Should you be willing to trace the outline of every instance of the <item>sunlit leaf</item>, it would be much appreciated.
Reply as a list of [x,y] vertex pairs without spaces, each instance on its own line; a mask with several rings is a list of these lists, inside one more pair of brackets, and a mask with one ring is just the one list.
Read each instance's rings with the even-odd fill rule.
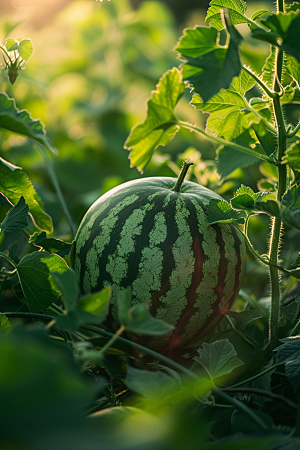
[[29,213],[37,227],[48,232],[52,232],[53,228],[51,218],[42,210],[43,204],[27,175],[20,167],[15,166],[1,158],[0,159],[0,191],[12,205],[16,205],[22,195],[24,197],[25,201],[29,208]]
[[30,39],[22,39],[19,43],[18,52],[22,59],[27,62],[30,58],[32,55],[33,51],[33,47],[32,43]]
[[5,219],[3,221],[0,225],[1,231],[4,231],[8,233],[15,233],[20,231],[28,225],[28,216],[29,208],[25,201],[24,197],[22,195],[18,203],[14,207],[10,209],[6,215]]
[[230,85],[233,78],[240,74],[241,66],[238,49],[241,42],[242,38],[235,28],[229,23],[227,23],[228,30],[230,35],[230,41],[228,47],[222,47],[218,45],[218,31],[214,28],[198,27],[191,29],[186,29],[184,34],[175,48],[184,62],[182,69],[183,79],[189,82],[205,103],[214,96],[222,89],[227,89]]
[[174,108],[184,93],[185,89],[185,85],[182,81],[181,74],[177,68],[173,69],[165,73],[157,85],[157,90],[153,91],[148,103],[147,116],[143,122],[133,127],[129,136],[125,143],[125,148],[130,151],[130,155],[131,167],[137,167],[142,173],[151,158],[154,151],[158,146],[167,144],[175,135],[180,127],[176,124],[177,120],[174,114]]
[[0,93],[0,128],[4,129],[11,132],[19,134],[26,137],[31,138],[40,144],[44,145],[49,150],[55,154],[57,154],[57,150],[55,149],[45,133],[44,127],[40,120],[33,120],[27,110],[20,110],[16,108],[14,99],[9,98],[5,93]]
[[254,123],[258,123],[260,119],[252,112],[247,109],[248,105],[245,98],[246,92],[254,86],[255,82],[251,76],[246,72],[242,71],[241,75],[233,79],[228,90],[223,90],[206,102],[202,101],[201,97],[197,93],[193,98],[191,104],[198,110],[209,113],[209,117],[206,126],[207,131],[218,134],[226,139],[231,140],[236,138],[249,128],[250,124]]
[[10,329],[11,328],[11,324],[7,317],[3,314],[0,314],[0,335],[2,334],[6,334]]
[[[278,47],[296,58],[300,62],[300,14],[292,11],[288,13],[280,12],[276,14],[271,14],[260,20],[264,26],[269,28],[269,31],[261,29],[254,29],[252,32],[252,36],[257,39],[267,42],[274,46]],[[278,41],[279,38],[280,44]]]
[[290,189],[286,192],[282,199],[281,210],[281,217],[283,221],[291,227],[296,229],[300,232],[300,186],[295,185]]
[[236,209],[246,210],[251,211],[264,212],[270,215],[275,216],[279,216],[280,212],[279,205],[273,192],[262,192],[254,193],[252,189],[243,185],[237,190],[234,196],[231,200],[231,205]]
[[286,153],[283,158],[283,162],[288,164],[292,169],[294,171],[300,171],[300,141],[296,141],[286,152]]
[[209,224],[222,223],[230,223],[235,222],[240,223],[244,223],[244,218],[243,214],[231,208],[230,204],[224,200],[211,199],[207,207],[207,220]]
[[9,38],[5,40],[5,46],[7,50],[7,51],[11,51],[18,50],[18,45],[19,45],[18,41],[15,40],[11,38]]
[[205,21],[211,26],[219,30],[223,29],[224,27],[220,11],[221,9],[226,8],[231,21],[232,25],[236,25],[242,23],[252,23],[245,14],[247,7],[246,3],[242,0],[212,0],[206,16]]

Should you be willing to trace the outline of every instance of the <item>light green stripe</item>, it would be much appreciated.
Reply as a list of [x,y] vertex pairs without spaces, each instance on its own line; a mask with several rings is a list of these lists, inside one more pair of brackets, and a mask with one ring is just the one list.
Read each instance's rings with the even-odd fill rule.
[[132,286],[133,304],[146,303],[150,303],[153,293],[161,288],[161,276],[163,268],[163,251],[157,246],[166,240],[167,234],[167,226],[164,212],[160,212],[155,215],[153,228],[149,235],[149,246],[144,248],[142,252],[141,261],[139,265],[139,270],[138,275]]
[[[91,214],[88,221],[87,222],[81,229],[80,227],[77,233],[78,237],[77,239],[76,237],[76,254],[79,254],[82,247],[83,247],[90,237],[91,231],[93,227],[94,223],[98,216],[106,210],[110,204],[108,200],[107,200],[102,203],[99,203],[99,204]],[[88,216],[91,213],[87,212]]]
[[234,290],[236,275],[236,270],[238,262],[238,259],[236,255],[234,234],[232,234],[231,227],[225,224],[221,225],[222,238],[224,242],[225,246],[225,257],[228,262],[226,275],[225,280],[225,284],[222,298],[219,307],[221,310],[226,307],[226,304],[230,298],[233,294]]
[[203,274],[201,281],[196,291],[198,297],[194,305],[194,307],[198,310],[191,318],[187,324],[186,328],[187,332],[182,336],[183,342],[188,339],[199,331],[206,321],[208,316],[213,312],[212,306],[217,299],[217,295],[214,290],[218,283],[218,272],[220,256],[220,251],[216,240],[217,234],[214,228],[208,225],[206,217],[202,207],[198,204],[196,200],[192,199],[192,203],[194,204],[197,214],[198,228],[199,234],[203,236],[202,246],[203,252],[206,258],[202,268]]
[[[100,274],[99,261],[102,255],[104,249],[110,242],[112,231],[119,217],[118,214],[125,208],[133,203],[139,198],[137,194],[132,194],[121,201],[109,211],[108,215],[99,223],[99,231],[86,255],[86,272],[84,278],[84,292],[89,293],[92,288],[96,287]],[[91,219],[93,224],[95,220],[94,213]],[[103,210],[98,210],[97,213],[98,217]]]
[[108,256],[108,260],[106,266],[106,271],[111,277],[113,285],[112,288],[111,303],[112,307],[111,311],[114,318],[117,319],[116,297],[117,293],[113,286],[119,286],[128,273],[128,256],[135,251],[135,237],[142,234],[142,224],[147,213],[149,211],[155,206],[149,203],[133,211],[131,215],[126,220],[120,233],[120,238],[116,250],[113,254]]
[[173,258],[174,256],[175,267],[170,276],[170,289],[160,300],[162,305],[158,310],[156,317],[164,320],[176,326],[176,324],[187,304],[186,292],[191,282],[195,259],[193,254],[192,245],[192,238],[189,226],[187,220],[190,214],[182,197],[178,197],[176,201],[176,208],[174,220],[178,230],[178,236],[172,248]]

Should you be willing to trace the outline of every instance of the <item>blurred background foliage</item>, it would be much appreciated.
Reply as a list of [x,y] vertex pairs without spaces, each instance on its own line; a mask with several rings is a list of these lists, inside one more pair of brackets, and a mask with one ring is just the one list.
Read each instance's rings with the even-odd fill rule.
[[[6,37],[32,39],[35,51],[25,70],[20,72],[16,83],[12,86],[8,83],[7,72],[2,69],[0,79],[0,90],[15,98],[18,109],[28,109],[33,118],[40,118],[45,125],[49,136],[59,152],[58,157],[52,157],[55,169],[73,220],[77,227],[90,205],[102,194],[120,183],[143,176],[176,176],[183,158],[190,157],[195,163],[190,175],[191,179],[216,191],[228,199],[242,183],[257,191],[257,183],[268,176],[268,170],[258,163],[243,169],[238,169],[228,178],[220,182],[215,166],[216,145],[197,134],[182,129],[170,144],[157,150],[143,175],[129,165],[128,152],[123,146],[131,128],[145,117],[147,100],[162,74],[169,69],[180,64],[173,49],[182,33],[183,28],[204,24],[208,0],[171,0],[159,1],[137,0],[102,0],[43,0],[42,7],[38,0],[9,0],[1,4],[0,42],[4,43]],[[54,223],[55,235],[70,240],[69,227],[58,201],[41,156],[32,143],[16,135],[0,132],[0,156],[26,170]],[[240,24],[239,29],[244,37],[241,52],[242,61],[260,71],[269,52],[269,46],[259,41],[250,41],[248,27]],[[269,228],[267,215],[251,218],[249,231],[255,247],[262,253],[266,252]],[[248,272],[252,291],[258,298],[266,294],[268,281],[265,268],[249,261]],[[196,111],[188,104],[192,95],[188,90],[176,108],[178,118],[204,127],[205,115]],[[273,3],[249,1],[247,15],[258,9],[273,9]],[[4,218],[8,208],[2,207],[0,221]],[[293,260],[293,252],[288,257]]]

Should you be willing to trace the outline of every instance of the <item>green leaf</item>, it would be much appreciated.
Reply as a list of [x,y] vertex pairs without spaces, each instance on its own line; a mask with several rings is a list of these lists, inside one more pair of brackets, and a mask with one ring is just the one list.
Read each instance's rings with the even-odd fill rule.
[[89,314],[104,320],[107,314],[108,314],[110,298],[111,294],[111,288],[107,287],[98,292],[91,294],[85,296],[80,299],[77,305],[77,309],[84,311]]
[[56,316],[56,324],[61,329],[67,329],[75,331],[81,326],[87,324],[92,324],[101,325],[107,316],[109,309],[109,304],[111,292],[111,288],[105,288],[98,292],[82,297],[76,305],[71,300],[69,311],[63,315]]
[[125,143],[124,147],[130,151],[130,155],[131,167],[137,167],[140,172],[144,170],[151,158],[154,151],[158,146],[167,144],[173,138],[180,128],[174,113],[174,108],[184,93],[185,89],[185,84],[183,83],[181,74],[177,68],[173,69],[165,73],[157,85],[157,90],[153,91],[151,96],[148,101],[147,116],[143,122],[133,127],[129,136]]
[[46,238],[46,237],[36,242],[34,242],[35,245],[41,248],[42,248],[50,253],[55,253],[62,257],[63,257],[69,254],[71,250],[72,244],[66,242],[59,239],[51,238]]
[[[217,158],[216,163],[218,172],[223,180],[227,177],[234,171],[238,168],[246,167],[247,166],[258,162],[258,158],[254,156],[239,151],[232,148],[228,146],[220,146],[217,152]],[[238,138],[233,140],[233,142],[241,145],[246,146],[252,145],[255,141],[251,135],[250,136],[249,130],[243,132]],[[258,154],[262,153],[257,147],[256,149]]]
[[142,304],[131,307],[131,292],[130,288],[128,288],[120,292],[118,298],[118,314],[120,323],[124,326],[127,331],[143,335],[159,336],[166,334],[174,329],[174,326],[170,325],[163,321],[153,317],[148,310],[146,304]]
[[284,162],[282,163],[287,163],[292,169],[295,172],[300,172],[300,140],[297,140],[296,142],[292,144],[288,150],[286,152],[282,160]]
[[7,51],[11,51],[18,50],[18,45],[19,45],[18,41],[15,40],[11,38],[9,38],[5,40],[5,46]]
[[207,206],[207,210],[206,214],[207,216],[207,220],[209,224],[222,223],[230,223],[235,222],[240,223],[244,223],[244,215],[239,212],[232,209],[229,203],[224,200],[211,199]]
[[24,61],[28,62],[28,61],[32,55],[33,51],[33,47],[32,43],[30,39],[23,39],[19,42],[19,46],[18,49],[19,54]]
[[68,268],[65,272],[52,272],[52,277],[54,281],[56,286],[61,293],[66,303],[68,310],[74,308],[77,302],[79,295],[79,289],[75,273],[72,269]]
[[239,75],[241,68],[241,64],[239,56],[238,48],[241,43],[242,38],[235,28],[230,25],[227,18],[225,18],[230,36],[230,41],[228,47],[220,47],[218,44],[218,31],[214,28],[199,27],[192,29],[186,29],[184,34],[175,48],[180,54],[183,61],[182,73],[183,79],[193,85],[195,92],[199,94],[204,103],[217,94],[222,89],[227,89],[230,85],[233,78]]
[[42,230],[52,233],[53,229],[51,218],[42,210],[43,204],[27,175],[21,168],[13,165],[1,158],[0,159],[0,191],[12,205],[16,205],[22,195],[23,196],[29,208],[29,213],[36,226]]
[[216,341],[210,344],[206,343],[203,344],[202,348],[196,349],[199,355],[194,358],[195,361],[208,370],[212,378],[214,378],[226,375],[232,372],[236,368],[244,364],[237,356],[237,353],[233,346],[228,339],[221,339],[223,340]]
[[300,3],[298,2],[292,2],[294,3],[285,5],[285,10],[287,13],[292,11],[296,12],[300,10]]
[[[293,56],[300,62],[300,14],[293,11],[287,13],[280,12],[276,14],[271,14],[260,20],[264,26],[269,28],[271,31],[267,31],[260,29],[254,29],[252,32],[252,36],[257,39],[267,42],[274,46],[276,46]],[[278,43],[278,39],[280,39],[281,43]]]
[[55,154],[58,153],[46,135],[43,124],[37,119],[33,120],[27,110],[19,110],[16,108],[14,99],[9,98],[6,94],[0,92],[0,128],[30,138],[43,145],[49,150]]
[[273,46],[272,45],[270,54],[266,60],[262,70],[261,78],[264,83],[271,89],[273,89],[275,70],[276,48],[277,47]]
[[25,201],[24,197],[22,195],[17,204],[12,208],[7,213],[5,218],[1,224],[1,232],[4,231],[7,233],[16,233],[20,231],[24,228],[28,226],[28,216],[29,208]]
[[275,135],[265,128],[265,127],[261,120],[259,123],[256,123],[252,124],[252,128],[254,131],[260,143],[264,153],[271,158],[276,155],[277,151],[277,138]]
[[251,211],[263,212],[273,216],[279,216],[280,214],[279,205],[273,192],[264,192],[254,193],[252,189],[243,185],[237,190],[234,196],[231,200],[231,205],[236,209]]
[[173,377],[161,371],[157,371],[153,372],[142,370],[136,369],[130,366],[127,366],[126,386],[134,392],[143,396],[150,399],[156,398],[160,399],[167,396],[168,394],[181,389],[181,383]]
[[30,312],[45,312],[50,305],[56,301],[60,294],[60,293],[56,286],[52,277],[52,272],[57,272],[61,273],[69,269],[66,263],[60,256],[46,252],[34,252],[26,255],[17,266],[17,272],[27,305]]
[[293,336],[289,338],[281,339],[283,344],[275,349],[276,353],[275,360],[277,365],[285,364],[285,372],[288,377],[289,381],[292,386],[298,400],[300,399],[300,336]]
[[221,15],[221,9],[226,8],[232,25],[236,25],[242,23],[251,23],[245,14],[247,7],[246,3],[242,0],[234,0],[236,1],[228,0],[212,0],[206,16],[205,21],[207,23],[218,30],[223,30],[224,26]]
[[283,319],[285,325],[286,320],[287,320],[293,324],[297,318],[299,314],[300,304],[300,298],[297,299],[297,296],[296,299],[289,303],[289,304],[282,307],[280,312],[281,316],[281,320]]
[[300,232],[300,186],[295,185],[290,189],[286,192],[282,199],[281,208],[281,215],[282,221],[289,225],[290,227],[294,228]]
[[79,450],[96,448],[103,436],[99,429],[95,435],[96,429],[83,419],[82,413],[93,400],[95,396],[95,390],[91,384],[85,383],[79,373],[78,367],[69,348],[48,337],[45,331],[40,327],[31,326],[27,328],[20,326],[16,326],[6,335],[0,338],[0,405],[1,427],[1,448],[36,449],[43,450],[64,448],[64,450]]
[[6,334],[10,329],[11,328],[11,324],[8,319],[5,315],[1,313],[0,316],[0,335],[2,334]]
[[213,97],[207,102],[203,102],[200,96],[196,94],[193,98],[191,104],[198,110],[209,113],[209,117],[206,124],[206,132],[216,133],[228,140],[232,140],[236,138],[249,128],[250,124],[258,123],[260,119],[252,112],[248,110],[248,104],[245,98],[245,93],[254,86],[255,82],[251,76],[246,72],[242,71],[241,75],[233,79],[230,85],[229,89],[222,91]]

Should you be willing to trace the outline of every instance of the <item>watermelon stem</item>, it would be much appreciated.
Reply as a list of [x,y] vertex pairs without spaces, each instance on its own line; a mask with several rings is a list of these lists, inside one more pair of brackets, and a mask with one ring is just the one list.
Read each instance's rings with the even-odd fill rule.
[[183,162],[181,170],[177,180],[174,186],[171,190],[177,192],[181,192],[181,188],[186,175],[188,170],[191,165],[193,165],[193,162],[187,159]]

